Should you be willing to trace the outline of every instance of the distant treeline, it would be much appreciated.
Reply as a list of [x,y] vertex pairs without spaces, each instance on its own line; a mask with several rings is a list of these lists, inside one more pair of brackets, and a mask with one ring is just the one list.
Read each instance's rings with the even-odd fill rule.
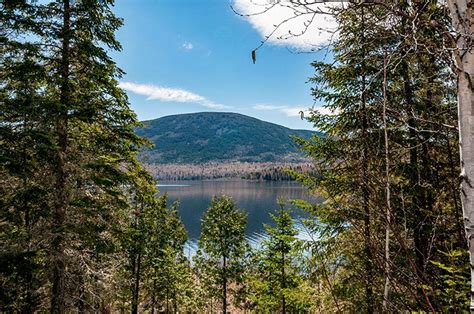
[[299,171],[312,172],[312,167],[310,163],[272,163],[268,162],[264,163],[233,162],[221,163],[212,162],[203,164],[149,164],[146,166],[155,178],[159,180],[202,180],[209,179],[238,178],[248,180],[271,181],[286,181],[295,180],[291,173],[293,171]]

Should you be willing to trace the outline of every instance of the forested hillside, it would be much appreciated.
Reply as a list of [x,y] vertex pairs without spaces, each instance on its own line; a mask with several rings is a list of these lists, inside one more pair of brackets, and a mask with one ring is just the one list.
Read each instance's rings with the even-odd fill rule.
[[232,113],[204,112],[202,113],[174,115],[143,122],[143,126],[137,129],[137,134],[148,139],[153,143],[154,147],[143,152],[143,160],[148,163],[179,163],[196,164],[214,161],[270,162],[294,162],[303,160],[303,155],[291,136],[303,137],[307,139],[318,132],[303,130],[292,130],[285,127],[240,114]]

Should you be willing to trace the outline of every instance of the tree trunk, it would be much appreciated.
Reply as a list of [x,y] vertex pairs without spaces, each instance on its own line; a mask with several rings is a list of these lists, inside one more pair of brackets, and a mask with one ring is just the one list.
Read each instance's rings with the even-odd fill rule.
[[173,293],[173,312],[174,314],[178,313],[178,304],[176,292],[175,290]]
[[223,313],[226,314],[227,312],[227,282],[226,263],[226,257],[224,254],[223,259],[223,298],[222,303],[223,301]]
[[51,312],[57,314],[61,314],[65,312],[65,300],[66,296],[65,275],[64,236],[63,226],[65,221],[67,201],[66,180],[65,163],[68,137],[67,130],[68,117],[67,116],[67,110],[70,98],[69,74],[70,56],[70,7],[69,0],[63,0],[63,27],[62,32],[61,73],[60,102],[57,114],[56,127],[56,133],[59,147],[56,158],[56,196],[53,215],[53,230],[54,234],[52,242],[52,273],[53,277],[51,303]]
[[386,115],[387,101],[387,53],[385,50],[384,57],[383,86],[383,122],[385,150],[385,181],[386,214],[385,221],[386,219],[385,238],[385,282],[384,286],[383,309],[384,313],[388,311],[390,284],[391,269],[390,264],[390,235],[391,213],[391,198],[390,175],[390,168],[389,147],[387,123]]
[[154,312],[156,304],[156,279],[154,279],[153,282],[153,286],[152,299],[152,303],[151,314],[154,314]]
[[[364,220],[364,234],[365,274],[366,278],[365,291],[367,310],[369,314],[374,312],[373,283],[373,261],[371,249],[371,216],[369,202],[369,179],[368,175],[369,161],[369,154],[367,145],[363,145],[362,166],[362,191]],[[365,14],[364,6],[361,6],[361,31],[362,45],[361,54],[361,93],[362,123],[362,132],[365,143],[369,143],[368,135],[367,131],[368,127],[368,122],[366,108],[366,90],[365,55],[365,51],[364,47],[365,43]]]
[[466,71],[463,71],[458,77],[458,99],[460,142],[461,170],[461,176],[462,180],[461,187],[461,200],[463,209],[464,223],[469,250],[471,269],[471,311],[474,312],[474,227],[474,188],[473,184],[474,172],[474,148],[473,144],[474,128],[474,112],[473,108],[474,104],[472,81],[474,77],[474,54],[471,52],[468,57],[463,58]]
[[[139,252],[135,258],[134,256],[134,262],[133,267],[135,274],[133,292],[132,307],[132,311],[131,309],[132,314],[137,314],[138,312],[139,296],[140,273],[141,259],[141,253]],[[135,260],[136,258],[136,262],[135,264]]]
[[[285,264],[285,254],[286,253],[282,252],[282,290],[286,289],[286,281]],[[286,312],[286,301],[284,291],[282,291],[282,314],[285,314]]]
[[453,54],[457,69],[459,130],[461,169],[461,203],[462,203],[464,223],[469,251],[471,270],[471,300],[470,311],[474,314],[474,206],[474,145],[473,141],[474,127],[474,101],[473,90],[474,68],[474,53],[472,50],[472,35],[474,31],[474,20],[471,0],[449,0],[448,4],[452,21],[453,27],[457,34],[455,38],[456,42],[456,49]]

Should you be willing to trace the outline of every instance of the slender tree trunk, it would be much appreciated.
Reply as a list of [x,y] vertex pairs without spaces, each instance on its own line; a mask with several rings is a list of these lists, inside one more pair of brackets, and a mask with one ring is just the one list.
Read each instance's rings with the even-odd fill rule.
[[474,128],[474,103],[473,90],[474,68],[474,54],[470,51],[469,57],[465,57],[464,65],[466,70],[461,73],[458,78],[458,89],[459,121],[461,156],[461,176],[462,180],[461,187],[461,200],[463,209],[464,223],[469,250],[471,270],[471,312],[474,312],[474,219],[474,144],[473,140]]
[[[369,159],[367,145],[363,144],[362,169],[362,190],[364,221],[364,243],[366,282],[365,288],[367,311],[369,314],[374,312],[373,284],[373,270],[371,248],[371,232],[370,228],[371,222],[371,216],[369,202],[369,180],[368,175]],[[362,123],[362,131],[365,144],[369,142],[367,131],[368,125],[366,107],[366,84],[365,61],[365,51],[364,47],[365,43],[365,12],[363,4],[361,7],[361,37],[362,41],[361,58],[361,91]]]
[[[285,265],[286,261],[285,260],[285,254],[286,253],[282,252],[282,266],[281,264],[282,270],[282,290],[286,289],[286,280]],[[285,295],[286,294],[282,293],[282,314],[286,314],[286,300]]]
[[[33,272],[31,268],[26,269],[25,279],[26,281],[25,285],[26,293],[26,298],[24,307],[20,311],[23,313],[30,313],[34,312],[35,305],[33,298]],[[24,226],[26,233],[27,237],[26,242],[27,243],[26,252],[29,254],[32,250],[32,237],[30,213],[30,205],[27,198],[23,198],[22,203],[22,211],[24,211]],[[27,142],[24,140],[23,145],[22,163],[23,167],[26,167],[27,159]],[[23,172],[22,186],[27,189],[28,183],[28,179],[27,175]],[[30,129],[28,121],[28,116],[25,114],[23,118],[25,131]],[[34,261],[30,261],[31,263]]]
[[391,271],[390,264],[390,235],[391,213],[391,198],[390,175],[390,168],[389,147],[387,123],[386,113],[387,101],[387,53],[385,50],[384,57],[383,86],[383,122],[385,149],[385,176],[386,184],[385,188],[386,206],[386,213],[385,218],[386,222],[385,239],[385,281],[384,288],[383,309],[384,313],[388,311],[389,296]]
[[65,162],[66,156],[68,136],[67,130],[68,124],[67,110],[70,100],[69,71],[70,59],[70,7],[69,0],[63,0],[63,19],[62,40],[61,63],[61,74],[60,101],[56,123],[56,132],[58,140],[58,152],[56,158],[56,196],[53,215],[53,230],[54,234],[52,242],[52,272],[53,278],[52,283],[51,312],[57,314],[61,314],[65,312],[65,300],[66,296],[65,273],[64,238],[64,232],[62,229],[65,221],[67,201],[66,180]]
[[[20,311],[23,313],[29,313],[33,312],[34,307],[32,297],[32,283],[33,279],[32,270],[29,268],[26,272],[25,277],[26,281],[25,285],[26,293],[26,297],[25,304]],[[21,211],[25,212],[24,213],[24,226],[26,233],[27,237],[26,242],[27,246],[26,249],[27,253],[31,253],[31,238],[30,215],[30,209],[27,198],[23,198]],[[27,157],[27,143],[25,139],[22,146],[22,166],[26,169]],[[23,114],[23,127],[24,131],[30,130],[27,113]],[[28,183],[28,176],[24,172],[22,175],[22,185],[26,190]]]
[[453,25],[457,34],[455,44],[457,49],[453,54],[457,69],[459,130],[461,169],[461,203],[462,203],[464,223],[469,251],[471,270],[471,300],[470,311],[474,314],[474,140],[473,136],[474,130],[474,98],[473,91],[474,69],[474,53],[472,45],[472,38],[474,31],[474,20],[471,0],[447,0]]
[[83,277],[81,273],[79,273],[78,276],[80,278],[78,278],[76,283],[78,287],[78,299],[76,305],[77,303],[77,310],[78,314],[82,314],[86,313],[86,307],[84,299],[85,295],[84,277]]
[[175,290],[173,293],[173,312],[174,314],[178,313],[178,304],[176,292]]
[[131,309],[132,314],[138,314],[139,296],[140,283],[141,259],[141,252],[139,252],[135,258],[134,256],[134,261],[135,259],[136,257],[136,264],[135,262],[133,263],[133,267],[135,274],[133,292],[132,307],[132,311]]
[[[457,230],[459,243],[464,243],[464,233],[463,229],[462,220],[460,217],[462,217],[462,209],[459,203],[460,203],[458,191],[458,187],[453,184],[451,187],[453,202],[455,206],[456,212],[459,215],[456,220],[457,226]],[[450,144],[450,140],[448,136],[445,136],[447,145],[446,146],[447,152],[448,154],[449,164],[452,176],[455,177],[457,172],[456,168],[458,164],[454,159]]]
[[152,299],[152,303],[151,314],[154,314],[154,312],[156,304],[156,279],[154,279],[153,282],[153,286]]
[[223,313],[226,314],[227,312],[227,281],[226,264],[227,262],[225,254],[223,257],[223,296],[222,294],[223,301],[222,299]]
[[[419,158],[418,149],[419,141],[416,130],[417,126],[413,117],[408,119],[409,137],[410,137],[409,146],[409,177],[410,187],[413,191],[411,205],[411,223],[413,231],[413,236],[415,259],[415,267],[414,269],[415,275],[419,282],[417,284],[418,298],[418,302],[423,309],[428,309],[431,305],[431,301],[427,300],[427,294],[423,287],[426,282],[425,274],[427,239],[424,230],[425,219],[423,211],[424,205],[422,191],[420,185],[420,179]],[[406,62],[402,62],[402,76],[404,88],[405,100],[407,108],[412,108],[416,105],[413,100],[413,92],[408,72],[408,66]]]

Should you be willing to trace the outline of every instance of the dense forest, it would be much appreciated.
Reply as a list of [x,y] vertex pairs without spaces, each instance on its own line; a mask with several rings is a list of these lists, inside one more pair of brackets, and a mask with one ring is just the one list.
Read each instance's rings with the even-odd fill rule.
[[292,181],[296,179],[291,173],[295,171],[298,172],[313,173],[313,168],[311,163],[281,163],[269,162],[265,163],[247,162],[228,162],[224,163],[214,162],[199,164],[151,164],[145,163],[144,167],[158,180],[165,180],[169,181],[176,180],[198,180],[221,179],[240,179],[262,181]]
[[177,164],[200,164],[214,162],[250,162],[254,163],[271,162],[284,163],[305,161],[297,144],[291,138],[295,136],[308,139],[314,134],[321,133],[307,130],[294,130],[278,125],[240,114],[224,112],[203,112],[199,113],[172,115],[148,121],[143,121],[141,126],[135,131],[138,135],[149,139],[154,145],[143,150],[140,159],[147,164]]
[[[0,175],[0,311],[25,313],[202,312],[326,313],[339,312],[470,312],[470,267],[465,232],[470,250],[471,174],[469,117],[471,104],[474,60],[471,44],[474,21],[472,7],[467,1],[351,1],[331,7],[329,13],[338,21],[338,31],[330,46],[332,62],[313,62],[314,75],[310,80],[314,99],[322,101],[333,114],[323,114],[315,110],[305,117],[324,137],[301,138],[294,140],[311,162],[311,172],[296,168],[289,172],[312,192],[325,198],[323,203],[293,202],[309,214],[304,221],[305,237],[296,228],[289,208],[283,201],[272,217],[273,223],[265,226],[266,236],[258,246],[251,247],[244,234],[248,216],[228,196],[215,196],[203,217],[196,255],[189,259],[183,254],[187,235],[178,213],[178,204],[169,204],[166,197],[157,197],[156,181],[138,160],[139,152],[149,143],[135,133],[139,122],[118,82],[123,74],[108,53],[122,49],[114,34],[123,23],[113,12],[113,0],[76,0],[26,1],[10,0],[0,2],[0,78]],[[312,9],[310,1],[291,1],[296,13],[315,18],[322,12]],[[458,127],[462,138],[460,157]]]

